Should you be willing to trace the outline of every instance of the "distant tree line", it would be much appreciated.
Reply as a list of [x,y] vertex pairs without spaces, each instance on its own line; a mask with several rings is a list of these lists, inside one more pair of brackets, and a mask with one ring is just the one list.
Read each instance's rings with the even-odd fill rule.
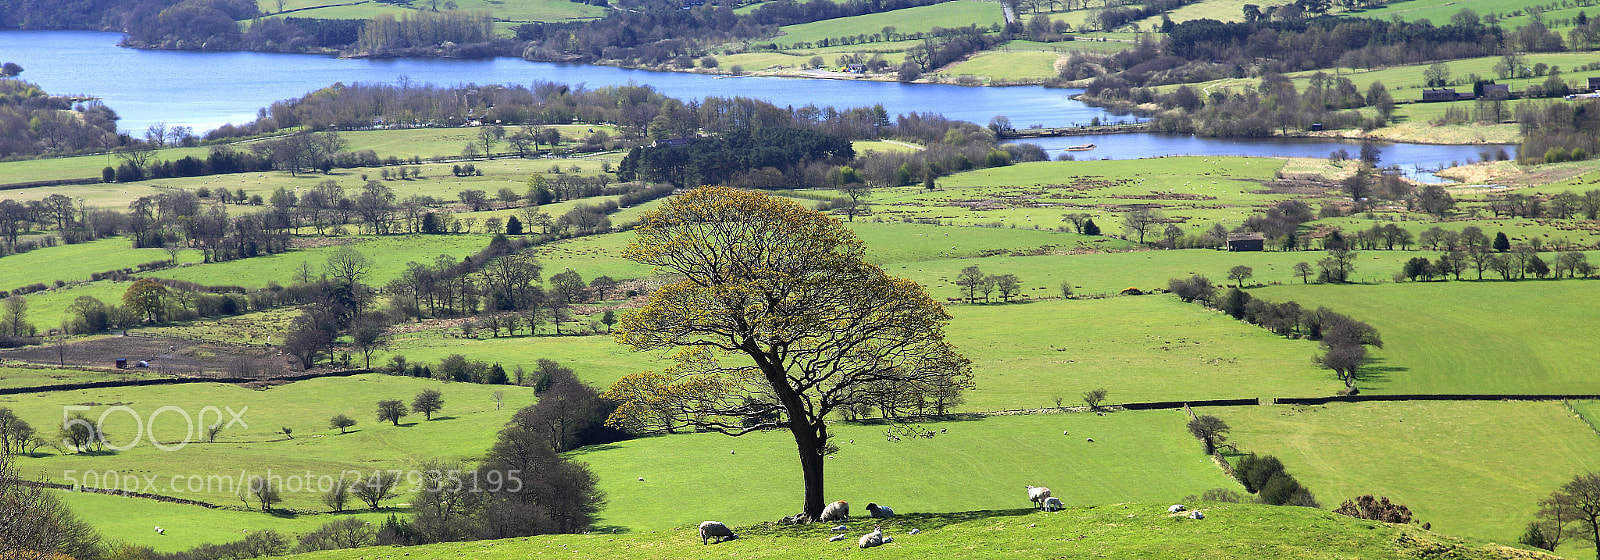
[[0,79],[0,158],[48,154],[61,155],[98,150],[103,151],[122,144],[127,138],[118,134],[116,127],[117,114],[97,100],[74,100],[69,98],[50,96],[35,84],[15,79]]

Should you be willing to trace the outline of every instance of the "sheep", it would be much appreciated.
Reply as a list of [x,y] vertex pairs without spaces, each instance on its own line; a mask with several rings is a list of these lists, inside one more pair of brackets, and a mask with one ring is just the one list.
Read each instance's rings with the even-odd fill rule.
[[1043,503],[1045,499],[1051,497],[1051,491],[1046,487],[1037,487],[1029,485],[1026,488],[1029,500],[1034,503],[1036,507],[1042,507]]
[[1174,504],[1168,508],[1169,513],[1179,513],[1187,510],[1186,506],[1179,504]]
[[1191,519],[1199,520],[1205,518],[1205,515],[1199,510],[1192,510],[1188,517]]
[[845,500],[840,500],[835,502],[828,504],[821,513],[820,520],[823,521],[848,520],[849,516],[849,505]]
[[725,524],[717,521],[704,521],[699,526],[699,530],[703,545],[710,540],[714,540],[718,543],[738,538]]
[[875,527],[874,531],[860,537],[858,544],[859,548],[870,548],[884,544],[884,538],[881,531],[881,527]]
[[836,542],[847,537],[843,534],[839,534],[835,535],[829,539],[829,542]]
[[1057,497],[1052,496],[1047,498],[1043,501],[1043,511],[1058,511],[1064,508],[1062,501]]
[[164,530],[161,526],[157,526],[153,528],[157,534],[161,534],[164,535]]
[[877,518],[889,518],[894,516],[894,511],[890,508],[886,506],[880,506],[874,503],[869,503],[866,507],[866,509],[869,513],[870,517]]

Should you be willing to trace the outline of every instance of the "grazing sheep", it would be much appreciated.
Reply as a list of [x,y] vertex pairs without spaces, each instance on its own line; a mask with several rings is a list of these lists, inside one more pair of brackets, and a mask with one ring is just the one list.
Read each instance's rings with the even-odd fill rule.
[[845,500],[840,500],[829,504],[825,507],[821,514],[820,521],[848,520],[849,516],[849,505]]
[[877,518],[889,518],[894,516],[894,511],[890,508],[886,506],[880,506],[874,503],[870,503],[865,507],[869,513],[870,517]]
[[885,541],[881,531],[881,527],[875,527],[874,532],[861,536],[858,542],[858,546],[863,549],[882,545]]
[[156,526],[154,529],[156,533],[164,535],[164,530],[161,526]]
[[1037,487],[1029,485],[1026,488],[1029,500],[1035,504],[1035,507],[1042,507],[1044,500],[1051,496],[1051,491],[1046,487]]
[[1168,508],[1169,513],[1179,513],[1184,511],[1188,508],[1181,504],[1174,504]]
[[1043,511],[1058,511],[1064,508],[1064,506],[1060,499],[1052,496],[1045,499],[1043,503]]
[[830,538],[828,542],[836,542],[847,537],[843,534],[839,534]]
[[836,532],[842,532],[848,530],[848,526],[841,524],[842,525],[834,526],[832,530]]
[[702,543],[706,544],[708,540],[714,540],[719,543],[737,538],[725,524],[717,521],[704,521],[699,526],[699,531],[702,538]]
[[908,534],[913,535],[919,534],[921,532],[920,529],[911,529],[908,533]]
[[1204,514],[1199,510],[1194,510],[1190,512],[1188,518],[1193,519],[1199,520],[1205,518]]

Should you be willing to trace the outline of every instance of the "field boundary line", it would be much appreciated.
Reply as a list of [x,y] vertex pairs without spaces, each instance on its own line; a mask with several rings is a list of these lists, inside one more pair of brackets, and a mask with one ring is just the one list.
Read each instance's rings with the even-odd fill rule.
[[1590,421],[1589,418],[1573,407],[1570,401],[1563,399],[1562,404],[1572,413],[1588,426],[1598,436],[1600,436],[1600,428]]
[[358,369],[307,373],[294,375],[265,377],[180,377],[90,382],[24,387],[0,388],[0,395],[12,395],[90,389],[202,383],[227,383],[231,384],[269,382],[292,382],[329,377],[344,377],[381,372],[373,369]]

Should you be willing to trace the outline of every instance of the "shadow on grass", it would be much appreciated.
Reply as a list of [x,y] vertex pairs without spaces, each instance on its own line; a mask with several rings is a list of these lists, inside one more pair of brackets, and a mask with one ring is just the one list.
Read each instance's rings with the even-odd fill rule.
[[590,532],[597,533],[626,534],[631,533],[631,529],[627,527],[612,525],[599,525],[593,527]]
[[1029,507],[1015,509],[967,511],[963,512],[898,514],[891,518],[876,518],[857,516],[845,522],[820,522],[801,525],[781,525],[774,522],[764,522],[737,530],[743,536],[808,537],[837,534],[832,528],[841,524],[848,527],[846,534],[854,534],[871,530],[875,526],[880,526],[888,533],[891,529],[906,530],[912,529],[931,530],[955,524],[981,520],[998,520],[1015,517],[1024,517],[1038,513],[1037,509]]
[[[595,444],[571,450],[565,453],[568,457],[576,457],[595,452],[621,449],[621,446],[610,444]],[[647,437],[659,437],[657,436],[644,436],[636,439],[643,439]]]
[[457,417],[451,416],[439,416],[427,421],[436,421],[453,420],[457,419]]
[[1373,358],[1370,363],[1358,370],[1355,379],[1356,383],[1363,385],[1385,384],[1391,380],[1393,375],[1409,371],[1407,367],[1391,365],[1385,365],[1386,360],[1382,358]]

